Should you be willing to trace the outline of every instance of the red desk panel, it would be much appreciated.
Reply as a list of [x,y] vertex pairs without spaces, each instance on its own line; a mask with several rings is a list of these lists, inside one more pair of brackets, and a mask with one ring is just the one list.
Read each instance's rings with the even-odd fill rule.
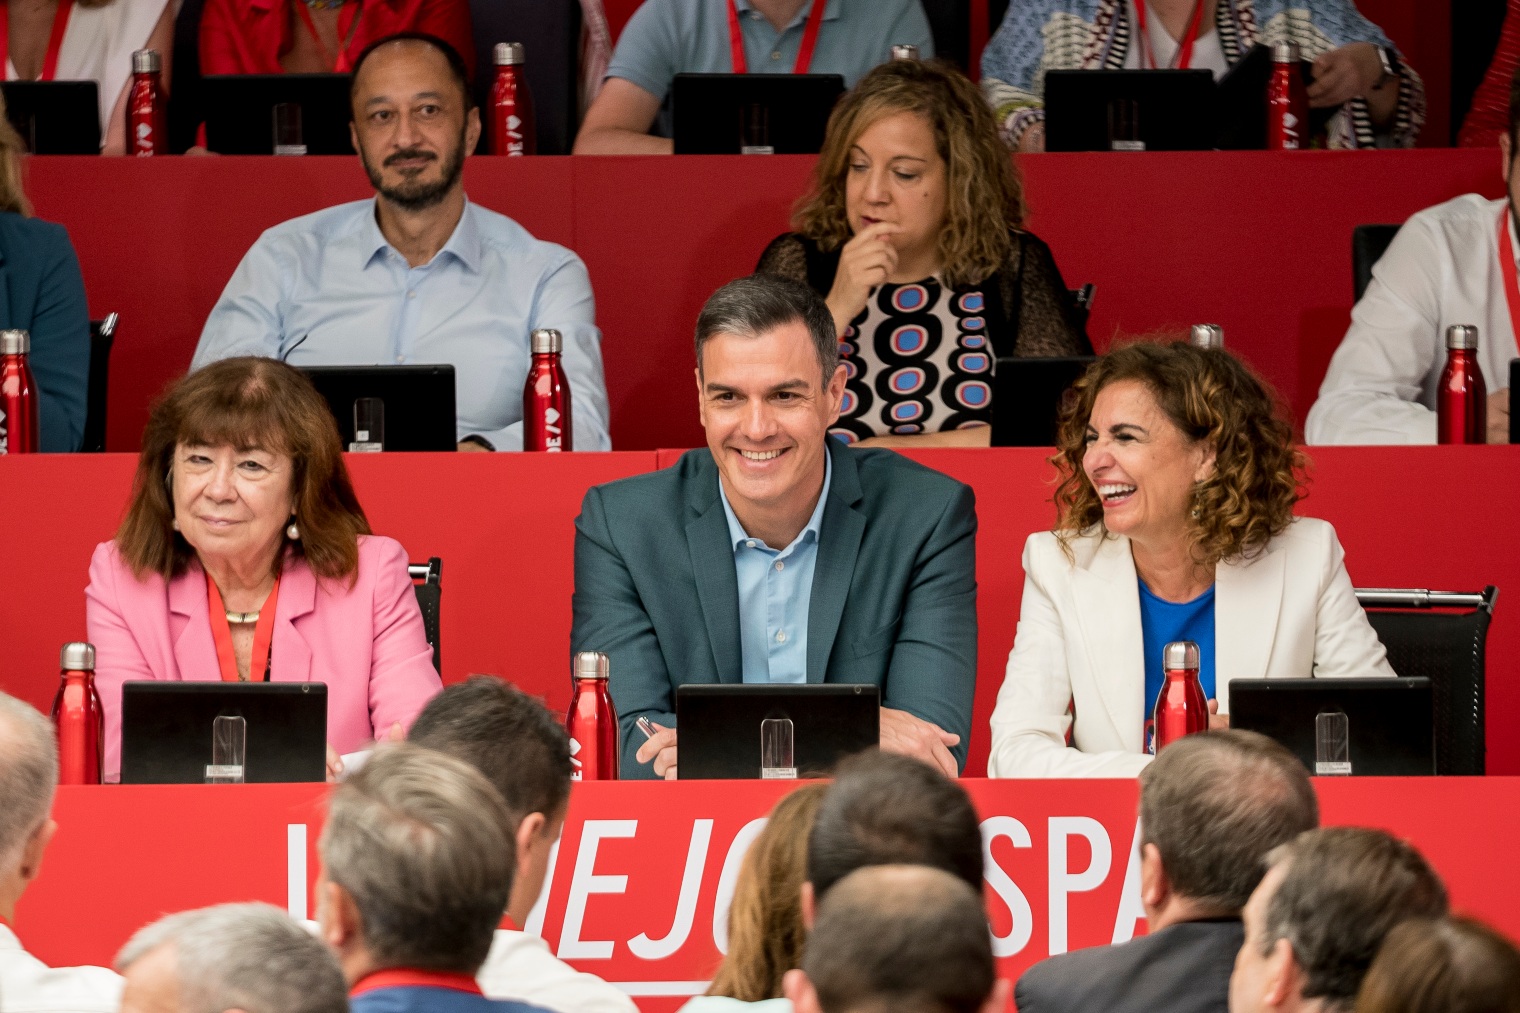
[[[442,644],[446,682],[480,671],[503,674],[558,708],[568,704],[567,660],[575,515],[587,486],[669,464],[679,452],[549,455],[349,455],[355,482],[376,531],[399,538],[415,560],[438,554],[444,559]],[[1353,581],[1362,586],[1411,586],[1473,591],[1491,583],[1503,589],[1488,641],[1488,770],[1496,774],[1520,774],[1520,627],[1510,616],[1513,590],[1520,587],[1520,530],[1488,519],[1485,505],[1520,502],[1520,447],[1318,449],[1304,512],[1336,524]],[[133,460],[123,454],[82,457],[0,458],[0,551],[15,588],[0,615],[0,686],[46,709],[56,691],[58,646],[84,635],[84,590],[90,553],[98,542],[112,536],[127,496]],[[1014,635],[1023,584],[1020,556],[1027,535],[1053,524],[1050,476],[1043,449],[917,451],[913,457],[974,486],[978,509],[979,667],[968,774],[983,774],[989,745],[987,727]]]
[[[54,813],[60,825],[40,875],[23,900],[14,926],[28,948],[52,964],[108,963],[134,929],[166,912],[226,901],[263,900],[309,916],[325,788],[315,785],[62,788]],[[633,990],[650,1013],[672,1009],[685,996],[702,990],[719,961],[733,876],[760,818],[792,784],[754,781],[620,784],[586,782],[576,787],[539,916],[531,925],[561,958]],[[1011,978],[1048,953],[1107,943],[1144,931],[1133,848],[1136,796],[1134,781],[968,781],[990,854],[985,891],[1002,974]],[[1319,780],[1324,822],[1378,826],[1413,841],[1445,879],[1455,908],[1487,920],[1512,936],[1520,935],[1520,866],[1495,857],[1509,853],[1520,830],[1520,780],[1510,778]]]
[[[1414,211],[1468,191],[1501,194],[1496,151],[1429,150],[1408,152],[1065,154],[1022,158],[1034,230],[1050,243],[1068,284],[1096,283],[1098,296],[1089,331],[1101,350],[1118,334],[1142,334],[1208,320],[1224,325],[1228,343],[1275,382],[1300,419],[1307,413],[1332,352],[1345,331],[1351,304],[1350,231],[1358,223],[1402,221]],[[718,284],[752,271],[765,242],[784,229],[813,162],[803,157],[472,159],[465,180],[475,201],[518,218],[537,235],[575,248],[588,265],[597,300],[616,448],[690,447],[699,443],[692,379],[692,327],[702,302]],[[29,185],[40,215],[67,225],[81,258],[94,316],[117,311],[123,317],[112,364],[109,445],[114,451],[136,448],[150,398],[188,365],[202,324],[243,253],[263,228],[369,191],[353,159],[128,159],[38,158],[30,163]]]

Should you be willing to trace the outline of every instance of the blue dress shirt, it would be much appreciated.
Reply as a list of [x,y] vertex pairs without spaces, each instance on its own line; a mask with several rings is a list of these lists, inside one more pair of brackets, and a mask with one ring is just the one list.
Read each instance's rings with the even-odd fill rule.
[[582,260],[564,247],[537,240],[513,220],[467,202],[453,235],[430,263],[413,269],[380,233],[373,199],[333,207],[269,228],[244,257],[206,323],[191,369],[233,356],[258,355],[279,358],[297,366],[402,363],[455,365],[458,438],[480,435],[501,450],[522,448],[522,391],[531,357],[530,332],[538,328],[558,328],[564,339],[563,363],[572,392],[574,445],[577,450],[610,450],[607,400],[590,281]]
[[349,1006],[351,1013],[549,1013],[542,1008],[513,1000],[493,1000],[482,995],[448,988],[421,986],[397,986],[374,989],[352,996]]
[[1149,730],[1157,698],[1164,682],[1163,653],[1166,644],[1178,641],[1191,641],[1198,644],[1200,656],[1199,679],[1206,698],[1216,699],[1215,644],[1215,589],[1213,585],[1192,601],[1181,603],[1169,602],[1157,596],[1142,581],[1138,581],[1145,667],[1145,722]]
[[736,517],[719,478],[719,489],[733,547],[739,599],[742,671],[743,683],[806,683],[808,618],[820,528],[832,476],[832,462],[825,453],[825,477],[818,501],[804,529],[782,550],[773,549],[762,540],[749,537]]

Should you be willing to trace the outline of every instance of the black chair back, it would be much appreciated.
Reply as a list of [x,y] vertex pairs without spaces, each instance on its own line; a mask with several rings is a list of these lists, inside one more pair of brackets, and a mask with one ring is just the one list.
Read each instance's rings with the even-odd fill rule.
[[1075,314],[1074,323],[1078,325],[1079,330],[1085,331],[1095,297],[1095,283],[1087,283],[1076,289],[1069,290],[1073,309]]
[[1433,716],[1437,774],[1448,776],[1481,776],[1486,768],[1485,707],[1485,644],[1498,589],[1492,586],[1477,594],[1387,589],[1357,589],[1357,595],[1388,654],[1389,663],[1399,677],[1425,677],[1431,679],[1435,712]]
[[[581,10],[578,2],[545,3],[541,0],[469,0],[477,55],[475,92],[484,120],[494,79],[493,53],[496,42],[520,42],[525,46],[527,82],[533,98],[538,154],[569,155],[580,122],[579,85]],[[484,152],[486,140],[483,135],[479,151]]]
[[414,582],[414,589],[423,618],[426,638],[433,650],[433,662],[435,669],[441,673],[441,641],[440,637],[441,589],[441,557],[430,557],[426,564],[409,564],[409,573]]
[[102,320],[90,321],[90,355],[87,384],[87,407],[81,451],[99,453],[105,450],[107,404],[109,376],[109,362],[118,320],[117,313],[110,313]]
[[1401,226],[1385,224],[1367,224],[1354,227],[1352,245],[1354,296],[1355,301],[1360,301],[1371,281],[1373,267],[1390,245]]
[[[953,63],[964,72],[970,72],[970,6],[963,0],[922,0],[922,6],[929,23],[937,57]],[[892,40],[893,44],[908,40]]]

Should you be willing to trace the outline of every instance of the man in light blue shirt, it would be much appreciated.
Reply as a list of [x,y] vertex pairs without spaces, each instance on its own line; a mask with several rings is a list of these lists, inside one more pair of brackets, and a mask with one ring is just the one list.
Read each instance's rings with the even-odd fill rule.
[[522,391],[531,357],[530,332],[539,328],[557,328],[564,338],[563,361],[573,396],[574,448],[581,450],[610,450],[607,401],[589,276],[579,257],[562,247],[537,240],[516,222],[468,202],[462,186],[463,160],[481,135],[479,111],[471,106],[460,56],[438,40],[402,36],[370,46],[355,65],[353,140],[378,195],[289,221],[265,232],[245,256],[206,323],[191,368],[238,355],[272,356],[298,366],[323,365],[441,363],[455,366],[457,427],[460,450],[520,450],[522,443]]
[[[672,152],[670,113],[667,100],[674,76],[679,73],[821,73],[842,75],[848,88],[872,68],[888,59],[892,45],[914,44],[926,60],[934,55],[933,37],[920,0],[816,0],[824,4],[811,61],[799,67],[799,57],[815,0],[645,0],[627,23],[618,40],[602,90],[587,111],[575,145],[576,154],[668,154]],[[735,68],[730,25],[736,23],[743,41],[744,69]]]

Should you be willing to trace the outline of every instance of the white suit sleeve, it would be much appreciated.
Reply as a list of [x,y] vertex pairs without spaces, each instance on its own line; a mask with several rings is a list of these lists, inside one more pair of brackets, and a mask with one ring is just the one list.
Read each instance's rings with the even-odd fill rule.
[[1313,675],[1318,678],[1375,676],[1392,678],[1396,675],[1386,659],[1386,651],[1356,597],[1351,579],[1344,563],[1344,551],[1332,527],[1326,523],[1323,527],[1326,543],[1319,555],[1324,561],[1316,619]]
[[990,777],[1136,777],[1151,757],[1120,750],[1087,754],[1065,743],[1071,723],[1072,689],[1066,657],[1066,629],[1055,602],[1042,581],[1049,564],[1042,565],[1040,547],[1033,536],[1026,544],[1022,562],[1026,576],[1015,640],[991,722],[992,741],[988,767]]
[[1437,436],[1436,413],[1419,401],[1428,375],[1441,366],[1440,299],[1450,261],[1449,253],[1440,249],[1430,226],[1416,218],[1405,224],[1374,269],[1371,284],[1353,310],[1351,327],[1334,355],[1318,397],[1307,418],[1306,437],[1309,444],[1434,444]]

